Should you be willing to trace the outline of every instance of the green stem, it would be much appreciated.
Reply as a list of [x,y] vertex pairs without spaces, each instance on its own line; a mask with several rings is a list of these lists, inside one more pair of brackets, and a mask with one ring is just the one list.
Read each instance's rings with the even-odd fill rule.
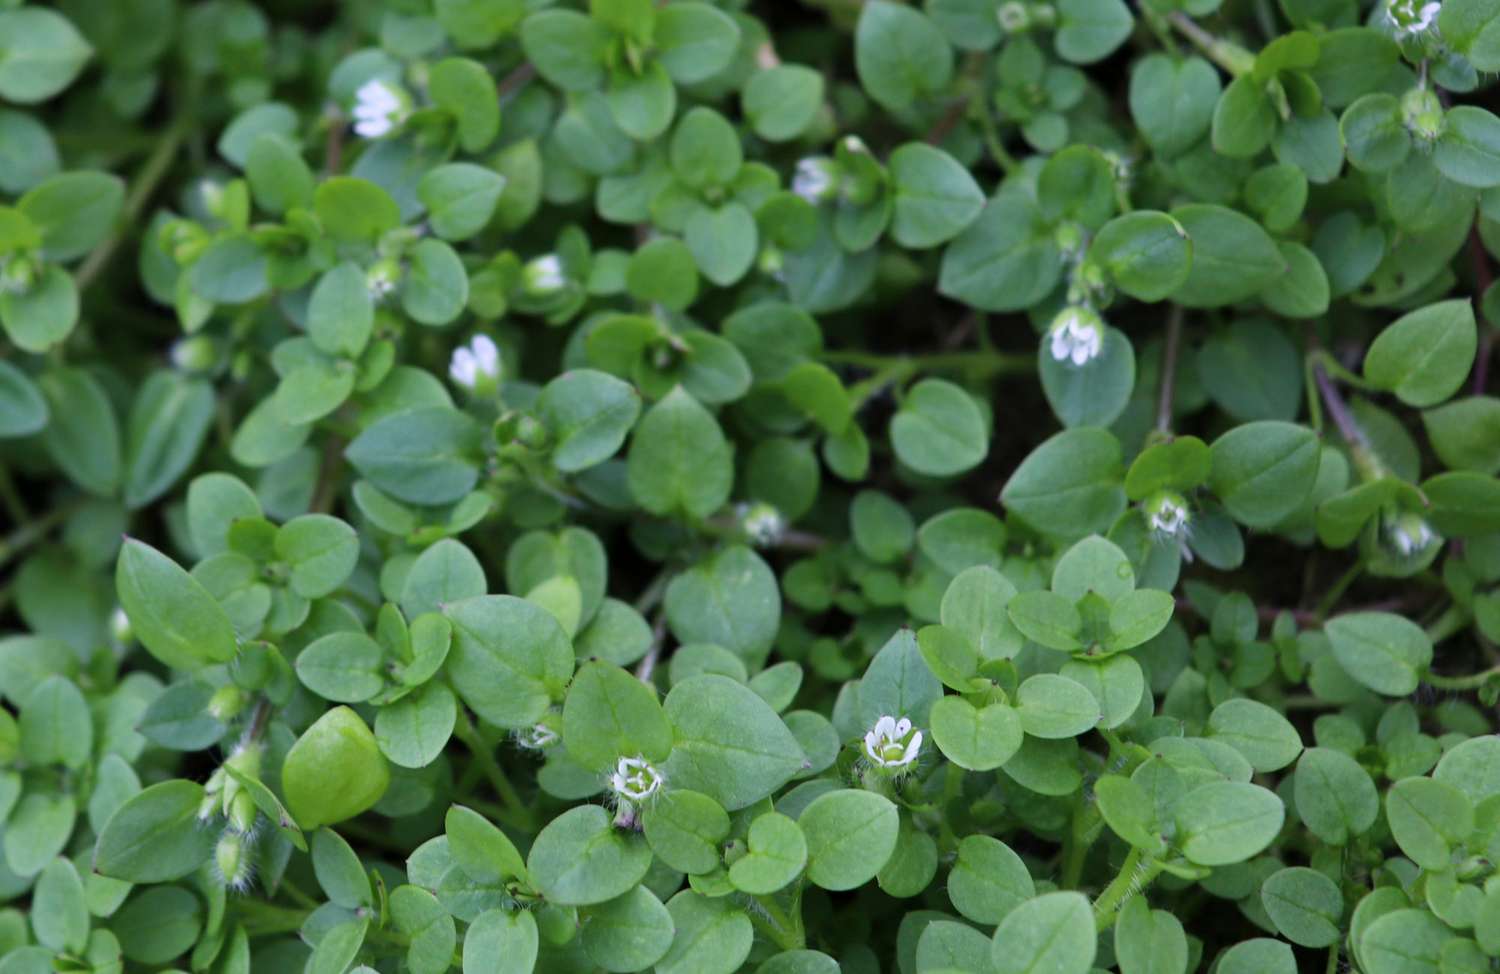
[[468,748],[489,782],[516,820],[510,824],[528,831],[534,831],[535,824],[531,812],[495,758],[493,748],[486,743],[466,712],[460,707],[454,733]]
[[1081,879],[1088,852],[1100,832],[1102,820],[1096,804],[1089,801],[1080,793],[1075,801],[1068,834],[1064,844],[1062,871],[1062,886],[1066,889],[1077,888]]
[[249,898],[234,898],[235,909],[246,932],[251,938],[296,932],[301,928],[313,911],[312,909],[296,909],[263,902]]
[[30,512],[14,481],[8,468],[0,465],[0,500],[12,522],[18,525],[23,525],[31,520]]
[[1019,172],[1019,164],[1011,154],[1005,149],[996,123],[990,112],[984,91],[976,91],[971,102],[971,109],[979,125],[983,140],[992,158],[1008,177]]
[[167,173],[192,125],[192,120],[187,112],[182,112],[161,138],[152,154],[145,162],[131,184],[116,230],[92,251],[74,275],[78,292],[84,291],[105,267],[128,233],[137,226],[144,208]]
[[1222,40],[1200,26],[1180,11],[1173,11],[1166,16],[1171,26],[1184,36],[1209,59],[1233,76],[1237,77],[1247,73],[1254,67],[1254,56],[1238,45]]
[[1500,665],[1468,676],[1459,677],[1455,676],[1442,676],[1429,671],[1423,674],[1423,681],[1438,689],[1462,691],[1479,689],[1491,680],[1500,679]]
[[[753,921],[759,920],[758,926],[783,950],[798,950],[804,948],[806,943],[799,903],[794,902],[794,913],[790,914],[769,896],[754,897],[756,901],[769,917],[769,922],[760,918],[752,911],[750,915]],[[793,895],[800,901],[800,892]]]
[[51,531],[75,512],[82,502],[76,500],[65,503],[41,516],[30,520],[0,541],[0,567],[4,566],[11,559],[45,538]]
[[1353,565],[1331,586],[1315,608],[1315,615],[1321,619],[1326,618],[1351,585],[1359,578],[1363,570],[1362,564],[1357,562]]
[[1121,907],[1129,897],[1145,889],[1163,869],[1162,864],[1153,858],[1148,859],[1141,848],[1133,846],[1118,874],[1094,902],[1094,909],[1096,930],[1102,932],[1113,924]]
[[851,351],[825,351],[821,357],[826,363],[858,366],[878,370],[897,368],[913,370],[938,369],[950,369],[981,375],[1012,374],[1033,374],[1036,370],[1036,360],[1034,355],[974,351],[905,356],[890,356]]
[[1470,615],[1468,610],[1454,602],[1435,621],[1426,627],[1426,633],[1430,641],[1434,644],[1440,642],[1464,628],[1470,622]]

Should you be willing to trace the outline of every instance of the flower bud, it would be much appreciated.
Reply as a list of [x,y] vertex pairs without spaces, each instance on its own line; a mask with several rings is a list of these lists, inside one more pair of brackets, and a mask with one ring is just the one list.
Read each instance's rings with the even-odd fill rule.
[[193,335],[175,342],[170,353],[172,364],[181,371],[201,373],[211,371],[219,361],[219,350],[213,337],[206,335]]
[[246,702],[246,696],[241,689],[233,685],[227,685],[216,690],[211,697],[206,709],[208,714],[216,720],[222,723],[231,720],[241,712]]
[[110,635],[116,644],[123,646],[129,646],[134,640],[133,627],[128,616],[122,608],[117,606],[110,615],[109,624]]

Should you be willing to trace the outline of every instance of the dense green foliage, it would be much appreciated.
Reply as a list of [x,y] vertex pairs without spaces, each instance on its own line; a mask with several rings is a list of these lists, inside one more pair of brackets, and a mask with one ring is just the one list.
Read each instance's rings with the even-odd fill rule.
[[0,972],[859,974],[1495,974],[1500,968],[1500,400],[1486,393],[1500,307],[1500,119],[1489,111],[1500,61],[1500,0],[587,0],[59,0],[0,0],[0,853]]

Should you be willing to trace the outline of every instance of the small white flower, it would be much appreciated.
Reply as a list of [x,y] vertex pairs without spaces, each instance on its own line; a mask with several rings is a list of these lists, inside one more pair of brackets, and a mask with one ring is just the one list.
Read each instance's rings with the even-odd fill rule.
[[773,505],[763,503],[741,504],[736,507],[736,513],[745,536],[755,547],[765,547],[773,544],[780,538],[786,527],[785,519]]
[[1097,314],[1085,307],[1076,306],[1064,309],[1054,320],[1049,331],[1050,353],[1054,360],[1060,362],[1070,362],[1075,366],[1081,367],[1096,358],[1102,349],[1103,333],[1102,323]]
[[611,788],[619,798],[629,802],[641,802],[660,791],[664,783],[664,777],[654,766],[641,757],[630,758],[622,757],[610,777]]
[[1149,527],[1158,535],[1164,539],[1178,538],[1187,534],[1191,518],[1185,499],[1176,493],[1163,491],[1154,496],[1144,507]]
[[395,290],[398,282],[400,271],[399,265],[393,260],[383,259],[371,266],[366,273],[366,286],[372,300],[378,304]]
[[792,181],[792,191],[798,196],[810,203],[816,205],[829,198],[834,191],[838,175],[836,162],[826,157],[807,157],[798,162]]
[[1392,549],[1402,558],[1410,558],[1425,552],[1438,538],[1426,520],[1413,513],[1405,513],[1387,522],[1384,526],[1385,536]]
[[404,119],[405,109],[401,95],[384,81],[377,78],[366,82],[356,91],[356,102],[353,109],[355,120],[354,131],[360,136],[367,139],[379,138],[389,133]]
[[467,346],[460,346],[454,350],[450,361],[449,372],[450,378],[458,385],[471,392],[491,391],[500,378],[500,362],[498,348],[486,334],[476,334]]
[[905,717],[899,719],[886,715],[879,718],[874,727],[864,736],[863,747],[866,756],[878,767],[889,769],[898,769],[907,767],[915,761],[920,750],[924,734],[919,730],[914,730],[911,721]]
[[550,727],[538,722],[531,727],[517,732],[516,741],[521,747],[531,750],[543,750],[556,743],[559,739],[558,733]]
[[1433,28],[1441,9],[1441,3],[1435,0],[1423,3],[1418,0],[1391,0],[1386,9],[1386,17],[1398,39],[1421,35]]
[[561,260],[556,254],[549,254],[533,259],[526,264],[523,270],[523,278],[526,289],[532,294],[538,296],[547,296],[561,290],[567,282]]

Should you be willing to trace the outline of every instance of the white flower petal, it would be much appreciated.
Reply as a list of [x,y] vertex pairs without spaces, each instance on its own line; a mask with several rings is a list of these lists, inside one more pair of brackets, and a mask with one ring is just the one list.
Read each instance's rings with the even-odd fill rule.
[[878,719],[874,728],[874,732],[878,737],[889,739],[893,736],[895,730],[896,724],[895,718],[889,715],[884,715]]

